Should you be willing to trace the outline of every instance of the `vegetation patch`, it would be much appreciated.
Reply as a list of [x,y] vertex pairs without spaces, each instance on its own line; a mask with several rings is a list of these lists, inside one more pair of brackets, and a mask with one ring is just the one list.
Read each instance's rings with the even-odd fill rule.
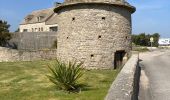
[[103,100],[106,95],[111,84],[117,75],[118,71],[116,70],[86,70],[83,75],[79,80],[79,82],[85,84],[85,85],[81,90],[81,92],[77,93],[70,93],[60,90],[58,90],[54,84],[50,82],[48,78],[45,75],[50,74],[47,66],[45,65],[51,64],[55,64],[55,61],[36,61],[34,62],[17,62],[11,63],[13,62],[5,63],[6,62],[0,63],[0,88],[1,86],[0,92],[0,96],[1,100],[31,100],[29,99],[36,100]]
[[132,37],[132,41],[135,45],[144,46],[149,46],[150,48],[151,44],[150,39],[152,36],[153,40],[152,46],[157,47],[158,47],[159,43],[158,45],[159,36],[160,37],[159,33],[150,34],[142,33],[140,34],[133,34]]
[[48,67],[51,73],[51,75],[47,75],[47,76],[51,82],[55,84],[56,86],[57,87],[62,90],[64,90],[70,92],[79,92],[81,89],[82,86],[79,82],[78,84],[78,80],[82,77],[83,73],[82,63],[77,64],[76,61],[74,63],[70,62],[67,64],[58,60],[56,60],[56,64],[52,66],[50,64]]
[[133,49],[131,50],[141,52],[146,52],[150,50],[146,47],[133,47]]

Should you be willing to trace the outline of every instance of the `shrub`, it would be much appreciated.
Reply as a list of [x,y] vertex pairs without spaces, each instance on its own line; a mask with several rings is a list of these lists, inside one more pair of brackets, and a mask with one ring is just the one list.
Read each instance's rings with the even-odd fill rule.
[[56,64],[52,67],[48,66],[51,73],[51,75],[47,75],[47,76],[51,82],[55,84],[59,89],[69,91],[75,91],[80,90],[81,85],[78,82],[79,78],[83,75],[83,71],[82,66],[83,63],[78,63],[77,65],[76,61],[73,63],[69,62],[68,64],[62,62],[58,60],[56,60]]

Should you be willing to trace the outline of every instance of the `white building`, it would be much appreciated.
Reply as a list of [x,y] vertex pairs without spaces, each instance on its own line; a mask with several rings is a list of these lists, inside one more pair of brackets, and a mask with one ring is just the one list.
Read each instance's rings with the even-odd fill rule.
[[160,46],[169,46],[170,44],[170,38],[160,38],[158,42]]
[[30,14],[26,16],[22,22],[19,27],[21,33],[22,32],[45,32],[52,31],[56,31],[58,30],[57,19],[57,15],[58,14],[54,13],[53,9],[55,8],[48,8],[50,9],[46,9],[34,11]]

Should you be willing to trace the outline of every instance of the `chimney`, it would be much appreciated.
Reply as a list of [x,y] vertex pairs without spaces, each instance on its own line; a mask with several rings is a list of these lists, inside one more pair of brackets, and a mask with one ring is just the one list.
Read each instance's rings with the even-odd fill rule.
[[58,2],[55,2],[54,5],[54,7],[56,7],[62,3]]

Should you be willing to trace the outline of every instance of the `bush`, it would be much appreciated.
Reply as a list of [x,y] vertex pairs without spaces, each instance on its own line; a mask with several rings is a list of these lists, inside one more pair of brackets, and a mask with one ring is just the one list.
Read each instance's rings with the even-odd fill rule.
[[79,63],[77,64],[76,62],[72,63],[70,62],[67,64],[62,62],[58,60],[56,60],[56,63],[54,67],[53,65],[53,68],[49,66],[48,66],[51,73],[51,75],[47,75],[47,76],[51,82],[55,84],[59,89],[69,91],[75,91],[80,90],[81,85],[78,82],[79,78],[83,75],[83,71],[82,66],[83,63]]

